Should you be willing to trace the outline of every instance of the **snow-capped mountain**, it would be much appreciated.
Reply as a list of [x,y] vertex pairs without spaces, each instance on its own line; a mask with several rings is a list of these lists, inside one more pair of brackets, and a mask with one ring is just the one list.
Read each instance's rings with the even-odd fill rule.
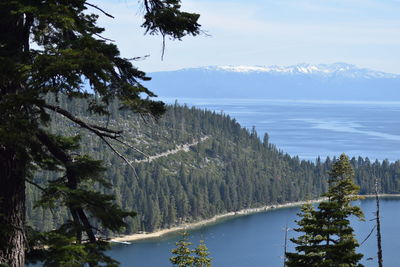
[[184,69],[173,71],[149,73],[153,80],[145,85],[160,96],[169,97],[234,98],[259,98],[304,99],[365,100],[400,101],[400,75],[367,69],[344,63],[336,63],[334,64],[302,64],[290,66],[212,66]]
[[333,64],[301,64],[289,66],[250,66],[242,65],[234,66],[230,65],[224,66],[210,66],[197,69],[201,69],[215,71],[222,71],[242,73],[252,73],[257,72],[261,73],[282,74],[294,74],[319,75],[327,77],[335,75],[342,75],[347,77],[358,78],[396,78],[400,77],[400,75],[396,74],[387,73],[373,70],[365,68],[359,68],[355,65],[344,63],[335,63]]

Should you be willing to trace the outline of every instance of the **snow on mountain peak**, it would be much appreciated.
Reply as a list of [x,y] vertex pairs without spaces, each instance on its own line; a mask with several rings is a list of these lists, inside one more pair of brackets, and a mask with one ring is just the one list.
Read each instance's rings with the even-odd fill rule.
[[267,72],[271,70],[267,67],[259,66],[248,66],[240,65],[238,66],[218,66],[214,69],[221,70],[236,72]]
[[231,65],[223,66],[211,66],[203,68],[207,70],[221,71],[243,73],[252,73],[256,72],[260,73],[283,74],[301,74],[326,76],[326,77],[338,75],[353,78],[399,78],[400,75],[392,74],[363,68],[359,68],[354,65],[343,63],[335,63],[331,64],[301,64],[289,66],[253,66],[239,65],[235,66]]

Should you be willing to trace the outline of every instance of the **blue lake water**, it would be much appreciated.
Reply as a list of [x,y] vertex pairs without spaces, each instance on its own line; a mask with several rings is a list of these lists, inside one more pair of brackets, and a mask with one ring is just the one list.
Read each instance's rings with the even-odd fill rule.
[[[190,231],[193,247],[198,244],[200,239],[204,239],[213,259],[213,267],[245,267],[249,266],[256,267],[274,267],[283,265],[284,237],[284,228],[287,223],[289,228],[295,227],[296,214],[299,210],[298,206],[290,208],[278,209],[261,213],[238,217],[209,226]],[[176,242],[179,238],[179,234],[173,234],[160,238],[135,242],[130,245],[115,245],[109,254],[121,262],[121,266],[155,267],[170,266],[169,258],[171,254],[170,250],[174,248]],[[398,223],[400,219],[399,198],[382,198],[381,203],[384,267],[400,267],[400,259],[399,255],[400,247],[400,230]],[[363,223],[353,219],[352,224],[356,231],[357,237],[360,242],[365,239],[373,227],[375,222],[369,220],[374,218],[375,206],[375,199],[366,199],[357,203],[364,211],[366,219]],[[365,255],[362,263],[367,267],[377,266],[376,255],[376,238],[374,233],[357,251]],[[289,237],[297,235],[294,231],[288,231]],[[294,251],[293,246],[289,243],[289,251]],[[374,260],[365,260],[372,257]]]
[[[228,114],[235,119],[243,126],[250,129],[254,126],[261,137],[267,132],[271,143],[276,144],[278,148],[292,155],[297,155],[301,158],[313,160],[317,157],[337,156],[344,152],[351,156],[359,156],[382,160],[387,158],[391,161],[400,159],[400,102],[308,101],[274,100],[258,99],[178,99],[178,103]],[[214,267],[230,267],[261,266],[274,267],[283,265],[284,228],[287,223],[290,228],[295,227],[294,221],[299,208],[286,208],[247,216],[239,217],[216,224],[191,231],[191,240],[195,245],[203,238],[212,254]],[[129,245],[116,245],[109,254],[121,262],[123,266],[158,267],[171,265],[168,260],[171,255],[170,251],[179,237],[176,233],[156,239],[139,241]],[[400,198],[387,198],[382,201],[382,230],[385,267],[400,267],[400,258],[397,253],[400,249],[400,229],[398,225],[400,218]],[[374,218],[375,204],[373,198],[359,202],[366,216],[366,222],[352,220],[352,224],[356,231],[357,237],[360,242],[369,234],[374,224],[370,219]],[[362,263],[368,267],[377,266],[375,233],[357,250],[365,255]],[[168,103],[174,103],[176,99],[162,99]],[[289,237],[297,234],[293,231],[289,231]],[[293,246],[289,242],[289,250],[293,251]]]
[[[300,158],[314,160],[319,156],[323,158],[337,156],[344,152],[350,156],[357,156],[368,157],[372,160],[377,159],[381,160],[386,159],[393,161],[400,159],[400,102],[323,101],[295,100],[243,99],[210,99],[178,98],[178,103],[225,113],[236,119],[244,127],[251,129],[254,125],[261,138],[267,132],[270,138],[270,142],[276,145],[280,149],[292,155],[298,155]],[[174,103],[176,98],[162,98],[166,103]]]
[[[250,129],[254,126],[261,137],[267,132],[271,143],[276,144],[278,148],[292,155],[298,155],[303,159],[313,160],[317,157],[337,156],[344,152],[351,156],[361,156],[379,160],[388,159],[392,161],[400,159],[400,102],[308,101],[274,100],[258,99],[178,99],[178,103],[225,113],[236,119],[243,126]],[[295,227],[294,221],[299,208],[285,208],[231,219],[223,222],[191,231],[191,240],[195,245],[203,238],[212,254],[214,267],[234,267],[259,266],[274,267],[283,265],[283,258],[284,228],[287,223],[290,228]],[[179,237],[176,233],[161,238],[134,242],[130,245],[115,245],[109,254],[121,262],[121,266],[156,267],[171,266],[168,259],[171,255],[170,251]],[[398,225],[400,218],[400,198],[387,198],[382,201],[382,216],[384,259],[385,267],[400,267],[400,229]],[[368,221],[374,217],[374,200],[368,199],[359,202],[366,216],[366,222],[351,221],[359,240],[363,240],[370,232],[375,222]],[[358,250],[365,255],[363,262],[367,267],[377,266],[375,255],[375,235],[373,234]],[[166,103],[175,103],[175,98],[163,98]],[[290,231],[288,236],[294,236],[296,232]],[[369,257],[375,258],[366,262]],[[289,245],[289,251],[294,249]]]

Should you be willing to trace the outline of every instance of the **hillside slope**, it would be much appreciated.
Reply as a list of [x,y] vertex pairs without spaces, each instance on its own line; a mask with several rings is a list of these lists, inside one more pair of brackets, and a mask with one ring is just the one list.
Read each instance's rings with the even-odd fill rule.
[[[125,164],[97,138],[70,126],[67,121],[57,116],[51,126],[54,130],[73,135],[80,132],[82,136],[82,145],[81,152],[92,154],[95,158],[102,159],[107,170],[105,174],[114,187],[109,193],[115,194],[118,203],[126,209],[135,211],[139,214],[128,222],[126,233],[167,228],[185,222],[190,222],[211,217],[217,214],[270,204],[281,203],[316,198],[326,191],[326,172],[330,167],[334,159],[320,160],[314,162],[300,161],[298,157],[292,157],[278,150],[274,145],[269,143],[267,134],[261,141],[256,132],[244,129],[233,119],[226,115],[177,105],[169,106],[167,113],[158,122],[125,112],[117,111],[117,103],[110,106],[111,116],[102,122],[112,127],[124,129],[127,142],[149,156],[151,160],[134,149],[118,148],[135,165],[135,171]],[[382,177],[382,186],[385,193],[400,193],[400,162],[371,162],[367,159],[351,159],[357,174],[357,181],[361,186],[361,193],[372,192],[375,177]],[[28,185],[27,211],[28,223],[41,230],[49,230],[69,217],[65,208],[57,207],[51,211],[33,207],[41,192]],[[62,100],[62,106],[85,120],[99,120],[83,112],[85,103]],[[55,173],[38,173],[34,179],[39,184],[56,177]],[[95,189],[104,190],[96,185]]]

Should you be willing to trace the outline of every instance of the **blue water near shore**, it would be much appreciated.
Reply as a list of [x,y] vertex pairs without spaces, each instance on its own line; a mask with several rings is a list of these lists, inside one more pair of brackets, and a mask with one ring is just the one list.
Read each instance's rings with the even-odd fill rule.
[[[284,228],[287,223],[289,228],[297,227],[294,222],[299,207],[272,210],[261,213],[238,217],[205,227],[190,231],[193,247],[197,245],[200,239],[204,239],[213,259],[213,267],[260,267],[264,266],[271,267],[283,266],[284,236]],[[156,239],[137,241],[129,245],[115,245],[109,254],[121,262],[121,267],[154,267],[171,266],[169,258],[179,236],[175,233]],[[400,263],[398,253],[400,249],[400,229],[398,225],[400,218],[400,198],[382,198],[381,203],[383,246],[385,267],[398,267]],[[375,204],[374,199],[367,199],[355,203],[361,206],[365,214],[366,220],[362,222],[352,219],[352,225],[356,231],[357,237],[360,242],[367,237],[374,225],[374,221],[369,221],[374,218]],[[377,267],[376,254],[376,237],[373,233],[368,240],[357,251],[364,254],[362,263],[367,267]],[[297,236],[295,231],[288,231],[289,237]],[[289,243],[289,251],[294,251],[293,245]],[[366,258],[373,258],[371,261]]]
[[[400,102],[345,101],[287,100],[253,99],[211,99],[179,98],[178,103],[227,114],[238,121],[242,126],[251,129],[254,125],[261,139],[266,131],[270,138],[270,143],[276,144],[279,149],[292,155],[297,155],[302,159],[314,160],[319,156],[323,158],[337,156],[344,152],[350,156],[357,156],[367,157],[371,160],[382,160],[386,159],[393,161],[400,159]],[[175,98],[162,98],[166,103],[174,104]]]
[[[400,102],[317,101],[270,100],[264,99],[178,99],[178,103],[228,114],[249,130],[254,126],[261,137],[267,132],[272,143],[285,152],[303,159],[313,160],[317,157],[337,156],[344,152],[351,156],[361,156],[381,160],[388,159],[392,161],[400,159]],[[211,252],[214,267],[256,267],[260,266],[274,267],[283,265],[284,228],[287,223],[290,228],[295,227],[294,221],[299,208],[291,207],[235,218],[190,231],[192,241],[195,245],[203,238]],[[156,239],[137,241],[130,245],[115,245],[109,254],[119,260],[122,267],[155,267],[172,266],[168,260],[171,255],[170,251],[180,236],[176,234],[170,234]],[[384,267],[400,267],[400,259],[398,253],[400,249],[400,229],[398,225],[400,218],[400,198],[384,198],[381,204],[384,257]],[[375,208],[373,199],[367,199],[359,202],[366,216],[366,222],[352,221],[359,241],[363,240],[370,232],[374,224],[372,220]],[[367,267],[377,266],[375,234],[370,237],[358,250],[364,254],[363,264]],[[163,99],[166,103],[174,104],[175,98]],[[289,231],[290,238],[296,235],[295,231]],[[293,247],[290,243],[289,250],[293,251]]]
[[[351,156],[359,156],[382,160],[386,159],[393,161],[400,159],[400,102],[319,101],[306,101],[254,99],[178,99],[178,103],[227,114],[238,121],[242,126],[251,129],[254,125],[261,138],[267,131],[271,143],[293,156],[297,155],[302,159],[315,160],[318,156],[322,158],[337,156],[344,152]],[[191,241],[195,244],[204,239],[212,254],[214,267],[228,267],[263,266],[274,267],[283,265],[284,228],[287,223],[290,228],[295,228],[294,221],[299,208],[293,207],[240,217],[191,231]],[[171,255],[170,251],[179,237],[176,233],[156,239],[139,241],[129,245],[116,245],[109,254],[122,262],[122,266],[131,266],[150,267],[171,266],[168,259]],[[400,250],[400,229],[398,225],[400,218],[400,198],[387,198],[382,201],[382,224],[384,256],[385,267],[395,267],[400,266],[398,254]],[[360,242],[369,234],[374,224],[372,220],[375,209],[373,198],[359,202],[366,216],[366,222],[352,220],[352,224],[356,230],[357,237]],[[365,255],[362,263],[368,267],[377,266],[376,257],[376,243],[374,233],[358,250]],[[174,104],[175,98],[163,99],[166,103]],[[293,231],[289,231],[289,237],[297,234]],[[293,251],[294,247],[290,243],[289,250]]]

